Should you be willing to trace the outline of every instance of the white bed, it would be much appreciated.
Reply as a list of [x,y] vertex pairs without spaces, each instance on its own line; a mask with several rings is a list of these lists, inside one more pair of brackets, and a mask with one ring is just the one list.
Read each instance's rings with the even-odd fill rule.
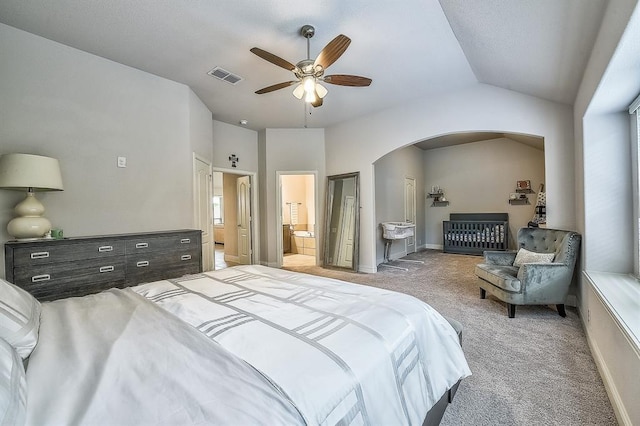
[[[423,302],[404,294],[281,270],[252,265],[141,285],[124,290],[114,289],[94,295],[42,303],[37,343],[30,355],[26,372],[26,424],[328,424],[421,424],[430,408],[457,382],[470,374],[456,333],[444,317]],[[6,340],[17,348],[24,343]]]

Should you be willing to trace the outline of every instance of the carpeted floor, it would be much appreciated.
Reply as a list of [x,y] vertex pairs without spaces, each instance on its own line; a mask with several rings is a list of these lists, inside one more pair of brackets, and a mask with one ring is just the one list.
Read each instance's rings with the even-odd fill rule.
[[462,382],[454,401],[448,408],[442,421],[442,425],[617,425],[615,416],[589,349],[576,309],[567,306],[567,317],[561,318],[552,306],[519,306],[513,319],[508,319],[505,304],[489,295],[483,301],[479,296],[479,290],[473,270],[482,257],[448,254],[433,250],[425,250],[409,255],[406,259],[421,259],[425,264],[395,261],[390,264],[408,268],[406,272],[381,266],[378,274],[366,274],[321,268],[316,266],[290,267],[286,269],[334,278],[410,294],[428,303],[445,316],[457,319],[463,324],[463,347],[473,375]]

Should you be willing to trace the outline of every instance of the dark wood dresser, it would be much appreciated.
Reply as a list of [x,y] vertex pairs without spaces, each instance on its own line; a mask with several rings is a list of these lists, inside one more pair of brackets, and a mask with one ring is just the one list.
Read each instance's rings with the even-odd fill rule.
[[5,244],[5,271],[7,280],[27,290],[38,299],[44,301],[96,293],[112,287],[122,288],[145,282],[174,278],[202,271],[201,230],[177,230],[156,232],[69,238],[58,240],[10,241]]

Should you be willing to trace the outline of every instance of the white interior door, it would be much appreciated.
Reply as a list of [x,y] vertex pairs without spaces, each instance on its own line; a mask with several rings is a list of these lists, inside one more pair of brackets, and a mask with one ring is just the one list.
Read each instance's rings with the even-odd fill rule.
[[339,247],[337,259],[338,259],[337,266],[348,267],[353,267],[353,258],[355,227],[355,196],[346,196],[343,201],[342,214],[339,227],[341,234],[339,238],[338,247]]
[[251,264],[251,213],[250,202],[251,198],[250,185],[250,176],[242,176],[237,179],[237,197],[238,203],[237,213],[238,243],[238,262],[241,264]]
[[195,226],[202,231],[202,255],[203,271],[208,271],[212,270],[214,266],[213,220],[212,201],[212,183],[211,164],[199,157],[194,156],[194,218]]
[[[405,178],[405,222],[416,223],[416,188],[415,179],[411,178]],[[405,239],[406,253],[412,253],[416,251],[415,242],[415,236],[412,236]]]

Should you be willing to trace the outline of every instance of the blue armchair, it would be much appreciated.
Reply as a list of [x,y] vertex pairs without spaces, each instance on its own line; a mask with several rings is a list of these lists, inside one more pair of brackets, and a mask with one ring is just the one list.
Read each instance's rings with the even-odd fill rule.
[[[516,305],[543,305],[556,304],[559,316],[566,317],[564,306],[572,279],[575,264],[578,257],[581,235],[576,232],[541,228],[521,228],[517,235],[518,246],[533,253],[530,257],[534,258],[533,263],[514,264],[517,255],[517,251],[484,251],[484,262],[475,266],[475,273],[479,277],[480,296],[483,300],[488,292],[506,303],[509,318],[515,318]],[[550,253],[554,253],[553,259],[549,261],[551,256],[547,255],[545,261],[534,260],[538,254],[540,258]]]

